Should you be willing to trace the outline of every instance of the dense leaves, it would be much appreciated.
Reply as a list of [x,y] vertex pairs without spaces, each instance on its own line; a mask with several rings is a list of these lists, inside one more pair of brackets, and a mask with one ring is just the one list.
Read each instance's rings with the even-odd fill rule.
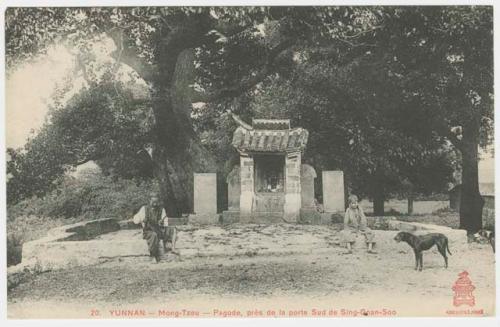
[[[51,127],[46,127],[24,152],[9,152],[14,159],[8,166],[19,186],[38,178],[37,188],[42,194],[64,169],[63,165],[94,159],[106,170],[129,177],[148,174],[133,164],[138,151],[151,143],[153,162],[151,168],[171,214],[192,211],[192,172],[228,171],[236,158],[229,145],[231,131],[234,126],[225,112],[229,108],[244,117],[285,117],[310,130],[310,142],[305,158],[318,169],[344,169],[351,190],[383,202],[384,197],[397,193],[443,191],[457,163],[461,164],[464,188],[461,208],[473,208],[461,214],[461,225],[472,232],[480,226],[481,207],[477,176],[477,149],[492,141],[493,112],[492,35],[492,7],[470,7],[149,7],[127,8],[10,8],[6,15],[6,47],[8,70],[44,51],[53,42],[62,42],[75,49],[85,76],[94,76],[92,46],[98,40],[113,40],[116,49],[111,53],[116,66],[129,65],[148,86],[150,103],[139,106],[115,96],[115,87],[92,88],[93,78],[88,79],[90,88],[64,108],[79,124],[54,114]],[[45,156],[46,168],[36,172],[22,167],[37,151]],[[44,151],[52,135],[64,135],[63,142]],[[205,102],[193,110],[194,102]]]
[[145,105],[143,100],[137,101],[131,93],[118,84],[112,83],[103,83],[83,90],[75,96],[62,108],[53,108],[51,117],[38,134],[28,141],[22,150],[8,149],[10,159],[7,166],[8,180],[8,202],[13,203],[33,195],[41,196],[56,186],[61,177],[73,167],[92,160],[99,164],[104,173],[127,178],[145,178],[152,177],[152,163],[146,148],[151,145],[151,127],[153,123],[152,113]]

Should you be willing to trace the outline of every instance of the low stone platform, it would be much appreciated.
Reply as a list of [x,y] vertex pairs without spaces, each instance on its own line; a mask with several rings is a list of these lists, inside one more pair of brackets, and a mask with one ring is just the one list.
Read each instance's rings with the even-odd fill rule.
[[218,214],[190,214],[188,217],[188,223],[194,225],[214,225],[220,223],[221,219],[220,215]]
[[[342,224],[319,225],[283,224],[237,224],[213,226],[178,225],[178,240],[176,248],[180,258],[201,257],[220,257],[266,255],[304,254],[321,252],[342,251],[339,245],[339,234]],[[142,238],[141,228],[117,230],[118,222],[107,219],[95,221],[85,222],[57,228],[50,231],[47,237],[34,241],[25,243],[23,250],[23,259],[21,264],[7,268],[9,272],[35,267],[42,271],[97,263],[108,258],[135,256],[148,256],[147,244]],[[380,217],[379,219],[371,218],[368,221],[376,236],[377,247],[381,249],[391,242],[399,229],[417,234],[435,232],[444,233],[449,239],[452,252],[468,246],[465,231],[442,226],[397,221],[392,217]],[[175,259],[177,255],[169,254],[166,259]],[[381,226],[383,230],[375,230]]]

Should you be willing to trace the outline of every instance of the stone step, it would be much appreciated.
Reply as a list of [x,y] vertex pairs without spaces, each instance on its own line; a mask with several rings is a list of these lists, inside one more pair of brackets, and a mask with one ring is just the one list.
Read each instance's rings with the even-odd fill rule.
[[240,223],[244,223],[267,224],[271,224],[282,223],[286,222],[284,219],[284,213],[282,212],[272,212],[260,213],[256,212],[258,213],[254,213],[250,216],[240,216]]

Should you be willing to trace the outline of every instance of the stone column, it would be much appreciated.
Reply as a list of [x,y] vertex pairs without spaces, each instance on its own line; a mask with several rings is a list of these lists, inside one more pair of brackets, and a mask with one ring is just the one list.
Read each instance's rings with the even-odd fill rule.
[[345,210],[344,178],[343,171],[323,171],[322,174],[323,196],[324,211],[333,213],[340,212],[344,212]]
[[314,181],[317,176],[316,172],[313,167],[307,164],[301,164],[301,203],[303,209],[312,209],[316,210],[315,202]]
[[235,166],[232,170],[228,175],[226,179],[228,186],[228,211],[239,211],[240,203],[241,190],[240,179],[240,166]]
[[216,173],[194,173],[194,212],[197,214],[217,214],[217,190]]
[[301,152],[296,152],[287,154],[285,161],[285,193],[284,216],[285,221],[290,222],[297,222],[299,217],[301,205],[301,186],[300,182],[301,162]]
[[194,173],[194,214],[189,215],[189,223],[200,224],[215,224],[218,222],[219,218],[217,214],[217,188],[216,173]]
[[253,204],[254,196],[254,162],[253,157],[241,155],[240,158],[240,182],[241,186],[240,203],[240,217],[251,217],[252,213]]
[[[315,202],[314,181],[317,176],[315,169],[311,166],[307,164],[301,164],[301,197],[300,220],[301,223],[314,224],[319,224],[323,223],[322,216],[318,211]],[[332,220],[329,217],[332,215],[325,215],[325,219],[324,223],[328,223]]]

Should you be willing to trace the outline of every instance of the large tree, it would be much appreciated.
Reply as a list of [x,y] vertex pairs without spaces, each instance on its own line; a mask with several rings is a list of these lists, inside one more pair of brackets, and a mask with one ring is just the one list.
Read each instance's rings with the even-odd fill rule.
[[339,8],[275,7],[160,7],[140,7],[136,8],[9,8],[6,13],[6,50],[8,69],[14,69],[15,65],[45,51],[52,42],[66,42],[80,50],[79,55],[84,76],[88,78],[92,59],[91,53],[92,43],[109,37],[115,42],[116,50],[113,54],[117,65],[125,64],[133,68],[142,79],[148,83],[151,95],[151,108],[155,121],[152,159],[154,163],[154,173],[160,185],[163,199],[169,214],[175,216],[192,210],[193,172],[216,171],[216,164],[212,154],[205,149],[193,128],[191,120],[191,103],[199,101],[209,102],[237,96],[247,91],[274,72],[276,65],[290,54],[290,49],[301,42],[313,41],[315,34],[333,38],[342,37],[344,31],[357,33],[368,25],[362,20],[356,25],[350,23],[361,9]]
[[[402,88],[388,77],[384,66],[376,67],[362,56],[351,56],[350,61],[342,60],[335,54],[327,52],[319,53],[315,47],[302,49],[301,58],[290,72],[281,74],[263,85],[259,93],[253,96],[248,109],[243,109],[255,117],[266,117],[291,118],[294,125],[307,128],[310,133],[305,159],[320,170],[338,169],[344,171],[348,187],[354,193],[374,200],[375,215],[384,215],[384,200],[392,196],[405,194],[411,196],[411,191],[422,194],[437,192],[445,192],[452,176],[452,167],[449,159],[449,147],[446,142],[430,133],[423,133],[412,126],[417,118],[414,108],[404,101]],[[352,53],[346,48],[347,54]]]
[[374,54],[378,59],[386,62],[394,77],[403,87],[405,91],[403,95],[409,103],[415,104],[414,108],[417,115],[425,118],[414,121],[414,128],[419,128],[422,133],[432,133],[449,141],[461,153],[462,185],[460,212],[460,227],[473,234],[482,227],[482,210],[484,202],[479,192],[478,173],[478,147],[492,142],[493,126],[493,16],[492,7],[482,6],[462,7],[431,7],[387,8],[380,19],[381,23],[375,39],[380,46]]
[[[490,7],[341,7],[189,8],[16,8],[8,10],[6,15],[7,69],[45,50],[51,42],[67,42],[78,49],[83,76],[92,79],[91,43],[108,38],[115,42],[115,65],[128,64],[148,85],[154,122],[152,130],[154,173],[160,184],[169,215],[192,210],[192,172],[215,171],[217,163],[192,121],[192,102],[212,102],[215,117],[219,117],[233,97],[239,100],[230,104],[243,108],[253,92],[260,92],[266,83],[277,79],[281,83],[303,79],[304,106],[315,110],[298,114],[302,124],[327,124],[328,138],[347,140],[340,149],[353,156],[353,160],[343,162],[342,167],[356,161],[359,169],[351,177],[375,186],[369,193],[380,203],[393,185],[401,184],[401,175],[414,184],[421,175],[415,168],[421,164],[432,167],[424,145],[441,145],[447,140],[461,152],[463,187],[460,225],[472,233],[480,227],[482,202],[478,189],[477,166],[477,146],[491,134],[492,120],[492,13]],[[331,164],[338,162],[330,142],[323,149]],[[324,103],[334,104],[337,110],[331,110]]]

